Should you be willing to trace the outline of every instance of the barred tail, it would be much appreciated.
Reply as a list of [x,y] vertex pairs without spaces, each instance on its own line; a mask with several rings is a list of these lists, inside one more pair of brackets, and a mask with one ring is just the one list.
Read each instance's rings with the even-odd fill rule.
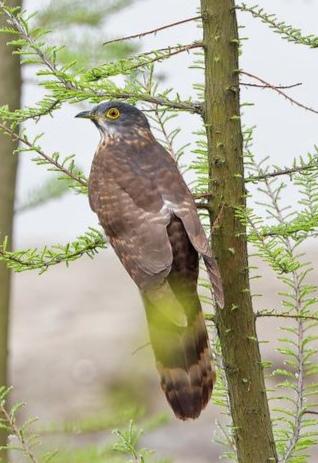
[[144,299],[148,322],[151,342],[156,360],[157,368],[161,377],[161,386],[172,409],[177,417],[183,420],[197,418],[206,406],[210,398],[215,380],[215,373],[212,363],[207,331],[199,300],[196,293],[192,307],[192,316],[187,318],[185,324],[175,322],[153,303],[153,297],[150,301],[144,293]]

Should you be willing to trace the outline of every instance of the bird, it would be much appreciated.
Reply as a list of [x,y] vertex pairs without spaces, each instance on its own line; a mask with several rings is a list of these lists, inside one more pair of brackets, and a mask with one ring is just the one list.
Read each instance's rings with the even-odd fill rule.
[[92,162],[88,183],[89,203],[92,210],[96,213],[110,243],[129,275],[139,288],[145,309],[150,340],[161,381],[161,387],[176,417],[182,420],[196,419],[209,402],[216,377],[207,330],[197,290],[200,255],[203,259],[212,285],[215,301],[221,309],[225,305],[220,272],[199,218],[195,202],[172,156],[155,138],[145,114],[136,107],[121,101],[105,101],[89,110],[81,112],[74,117],[92,120],[100,133],[100,140]]

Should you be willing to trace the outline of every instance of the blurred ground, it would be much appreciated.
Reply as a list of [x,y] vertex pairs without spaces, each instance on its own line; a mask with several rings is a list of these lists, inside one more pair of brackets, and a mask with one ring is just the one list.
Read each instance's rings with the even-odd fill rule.
[[[143,445],[158,451],[158,455],[178,457],[175,461],[198,463],[211,461],[211,454],[216,455],[216,448],[211,443],[215,410],[211,406],[198,421],[191,423],[181,423],[173,418],[160,390],[159,379],[153,363],[151,350],[148,346],[133,352],[148,342],[144,314],[137,289],[123,270],[113,252],[108,250],[93,261],[85,258],[72,264],[70,268],[59,266],[40,276],[33,272],[14,276],[13,318],[11,328],[11,347],[12,367],[11,382],[15,385],[14,398],[27,403],[24,417],[33,416],[39,417],[41,424],[71,420],[100,414],[102,407],[109,408],[108,396],[112,395],[114,388],[123,387],[131,388],[134,395],[139,390],[150,414],[163,410],[171,418],[169,424],[148,435]],[[98,433],[98,442],[106,438],[106,433]]]
[[[15,275],[13,283],[13,314],[11,326],[11,357],[12,363],[11,382],[15,387],[13,399],[27,402],[25,417],[38,416],[42,424],[67,420],[77,420],[83,417],[108,412],[114,392],[125,387],[132,400],[138,400],[144,403],[149,415],[162,410],[171,418],[167,424],[147,434],[143,445],[156,450],[159,457],[170,456],[176,463],[204,463],[217,461],[220,448],[212,441],[218,409],[212,405],[204,412],[199,420],[189,423],[178,422],[172,415],[162,395],[150,348],[146,347],[133,352],[148,341],[143,310],[137,289],[123,270],[112,251],[108,250],[99,255],[94,261],[84,258],[71,264],[69,268],[58,266],[39,276],[34,272]],[[272,308],[279,302],[274,298],[281,284],[274,279],[270,270],[262,265],[258,272],[265,278],[256,281],[255,292],[264,294],[264,298],[256,298],[258,308]],[[267,319],[258,324],[260,338],[271,342],[263,345],[266,357],[279,364],[280,358],[273,351],[280,324],[275,320]],[[108,433],[102,432],[93,438],[101,443],[108,438]],[[316,248],[310,252],[312,260],[317,261],[318,252]]]

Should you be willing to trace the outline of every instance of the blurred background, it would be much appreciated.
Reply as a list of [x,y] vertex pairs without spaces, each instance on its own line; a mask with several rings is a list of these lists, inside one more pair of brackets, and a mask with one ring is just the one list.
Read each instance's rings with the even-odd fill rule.
[[[212,440],[219,412],[213,404],[194,423],[179,423],[171,414],[162,396],[150,349],[146,346],[147,338],[143,309],[137,289],[122,269],[111,249],[100,253],[94,261],[85,257],[67,267],[59,265],[39,277],[35,271],[13,275],[13,316],[11,322],[11,360],[10,383],[14,385],[13,398],[26,402],[25,416],[38,416],[44,427],[53,432],[53,424],[86,420],[108,421],[111,429],[113,416],[117,416],[120,410],[144,407],[146,418],[156,417],[164,423],[147,434],[144,445],[153,449],[162,457],[172,457],[175,462],[202,463],[216,461],[220,450]],[[318,116],[291,105],[279,95],[269,90],[242,87],[242,101],[255,103],[244,109],[244,124],[255,127],[254,152],[258,159],[270,156],[270,162],[281,166],[290,165],[293,157],[312,152],[317,139]],[[302,82],[303,86],[288,90],[289,95],[318,110],[317,74],[317,51],[285,42],[249,14],[239,14],[242,36],[246,37],[241,58],[241,68],[274,84],[289,84]],[[14,247],[23,248],[56,243],[65,243],[86,231],[89,226],[97,226],[96,216],[91,212],[86,197],[69,194],[41,207],[16,215]],[[42,143],[45,152],[76,153],[77,164],[88,174],[99,135],[94,126],[74,119],[79,107],[65,106],[52,117],[42,118],[40,123],[27,123],[29,133],[45,133]],[[196,15],[199,1],[136,0],[108,19],[96,38],[96,47],[109,38],[136,33]],[[288,23],[300,27],[305,34],[317,33],[318,2],[311,0],[260,0],[258,4]],[[164,85],[175,89],[185,98],[194,94],[192,83],[203,78],[196,71],[189,69],[193,56],[181,54],[157,66],[164,78]],[[140,52],[179,43],[189,43],[200,38],[200,31],[193,22],[143,38],[138,44]],[[32,164],[30,154],[22,153],[20,161],[18,180],[18,202],[22,203],[29,193],[43,183],[47,175],[45,169]],[[256,261],[263,278],[255,286],[255,292],[264,295],[256,300],[256,307],[275,307],[279,300],[275,296],[281,287],[266,265]],[[272,342],[264,344],[265,356],[278,366],[280,360],[275,352],[276,322],[266,321],[258,325],[261,339]],[[193,133],[200,125],[199,117],[180,114],[176,122],[182,129],[177,141],[180,146],[195,139]],[[23,105],[32,105],[42,97],[42,91],[32,81],[32,72],[27,68],[24,72]],[[68,441],[70,445],[80,445],[92,441],[103,442],[108,438],[104,432],[88,433],[82,438]],[[48,2],[27,0],[24,8],[33,11],[44,9]],[[317,245],[313,244],[304,250],[315,263],[318,259]],[[297,201],[293,191],[286,190],[285,204]],[[51,438],[58,443],[62,436],[56,431]],[[193,155],[189,146],[185,159],[190,160]],[[255,2],[245,1],[250,6]]]

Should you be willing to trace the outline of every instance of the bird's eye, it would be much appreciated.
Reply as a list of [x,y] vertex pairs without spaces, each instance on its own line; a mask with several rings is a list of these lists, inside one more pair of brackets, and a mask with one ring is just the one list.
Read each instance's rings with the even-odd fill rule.
[[120,116],[120,112],[117,108],[113,107],[113,108],[108,109],[106,113],[105,114],[106,118],[113,120],[115,120],[119,118]]

